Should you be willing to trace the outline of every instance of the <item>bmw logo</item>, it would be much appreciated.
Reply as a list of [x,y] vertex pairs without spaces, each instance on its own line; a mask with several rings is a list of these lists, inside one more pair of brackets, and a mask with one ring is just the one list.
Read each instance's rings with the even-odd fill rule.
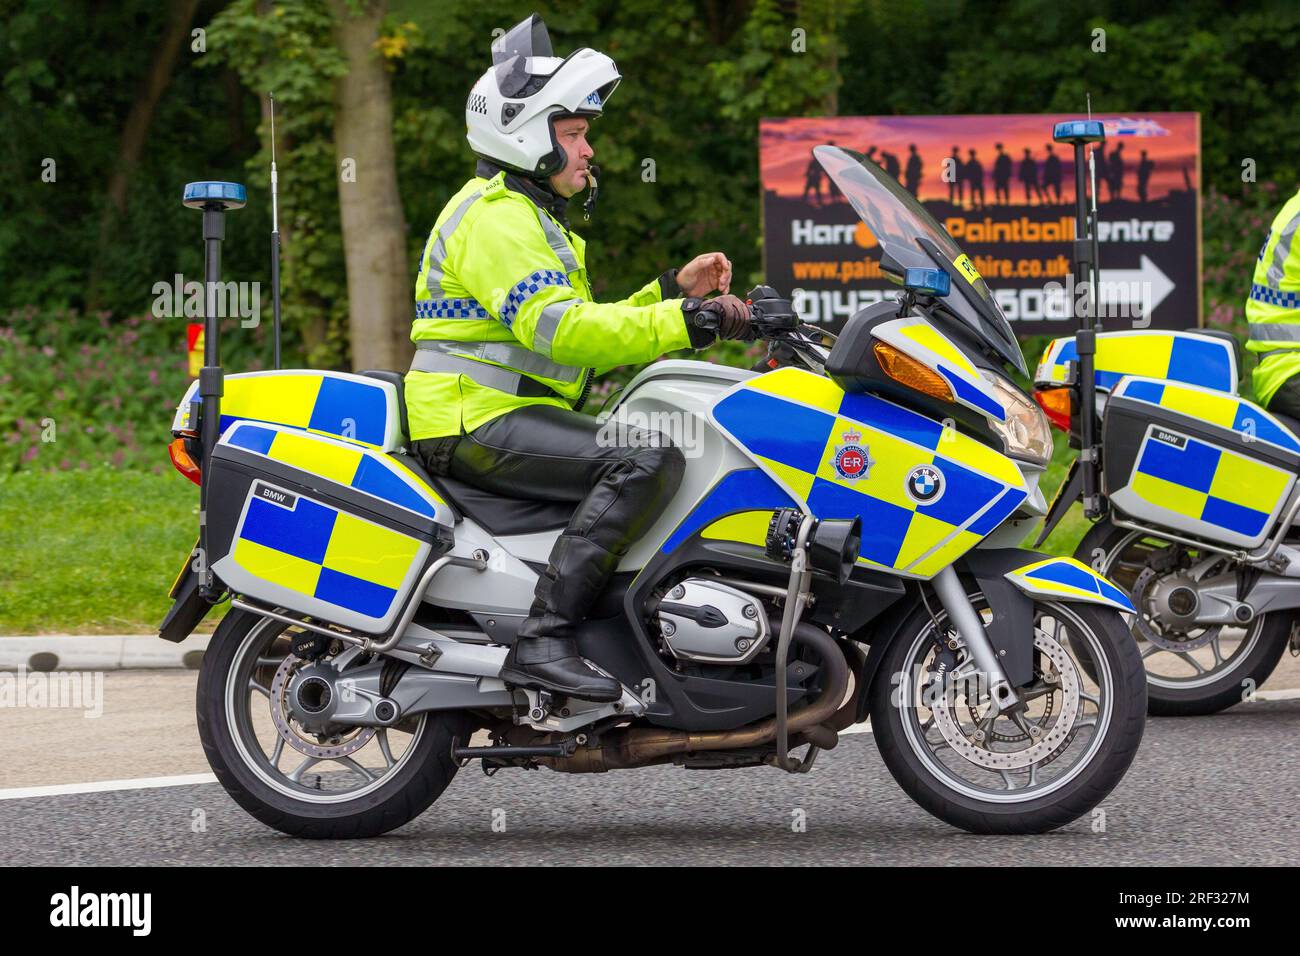
[[921,504],[929,504],[935,502],[942,494],[944,490],[944,478],[941,472],[935,467],[926,465],[914,468],[910,473],[906,482],[906,491],[913,500]]

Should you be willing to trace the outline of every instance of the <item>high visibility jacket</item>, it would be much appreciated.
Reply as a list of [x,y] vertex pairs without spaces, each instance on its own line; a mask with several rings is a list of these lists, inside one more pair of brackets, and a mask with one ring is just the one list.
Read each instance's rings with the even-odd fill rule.
[[515,408],[538,403],[572,408],[593,375],[620,365],[649,361],[690,344],[679,299],[663,300],[658,278],[621,302],[593,303],[585,262],[585,242],[526,196],[506,187],[503,172],[489,179],[474,177],[445,205],[426,243],[416,284],[415,316],[411,336],[418,352],[404,383],[411,440],[463,434]]
[[1259,254],[1246,307],[1249,332],[1247,348],[1259,354],[1262,359],[1252,375],[1257,400],[1266,405],[1284,382],[1300,372],[1300,245],[1293,242],[1300,223],[1300,191],[1286,203],[1273,222],[1266,242]]

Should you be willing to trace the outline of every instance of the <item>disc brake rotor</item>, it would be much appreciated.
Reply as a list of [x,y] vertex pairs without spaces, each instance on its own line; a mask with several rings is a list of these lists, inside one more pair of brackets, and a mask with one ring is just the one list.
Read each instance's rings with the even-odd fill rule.
[[[996,771],[1024,769],[1054,755],[1067,741],[1081,712],[1081,702],[1079,678],[1073,662],[1063,647],[1046,634],[1040,632],[1035,635],[1034,646],[1051,662],[1059,681],[1059,688],[1048,696],[1054,699],[1060,693],[1061,706],[1059,715],[1053,724],[1045,729],[1037,741],[1022,749],[998,752],[989,748],[993,742],[1012,743],[1029,739],[1023,732],[1017,737],[998,734],[985,735],[983,740],[973,739],[962,727],[955,702],[948,693],[940,694],[931,706],[935,723],[949,746],[963,758],[979,766]],[[1042,725],[1046,724],[1051,715],[1049,710],[1041,719]],[[1040,726],[1037,722],[1027,721],[1033,726]]]
[[288,654],[277,669],[270,686],[270,709],[273,722],[279,735],[290,747],[307,756],[323,759],[347,757],[364,747],[374,736],[376,731],[374,727],[352,728],[350,737],[335,738],[328,744],[323,744],[317,740],[305,737],[293,727],[289,719],[286,697],[293,673],[297,666],[306,662],[292,654]]
[[1221,629],[1220,625],[1209,626],[1196,636],[1189,636],[1187,632],[1172,628],[1162,631],[1152,627],[1148,609],[1148,593],[1161,576],[1161,572],[1149,567],[1139,574],[1133,585],[1133,604],[1140,611],[1135,616],[1137,629],[1144,639],[1163,649],[1176,652],[1188,652],[1208,645],[1217,637]]

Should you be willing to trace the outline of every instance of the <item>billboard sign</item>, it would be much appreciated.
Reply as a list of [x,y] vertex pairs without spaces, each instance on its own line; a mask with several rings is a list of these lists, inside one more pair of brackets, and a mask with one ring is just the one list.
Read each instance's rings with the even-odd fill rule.
[[[846,318],[898,288],[880,270],[875,240],[812,156],[812,147],[829,142],[867,155],[921,202],[972,259],[1018,334],[1065,334],[1073,328],[1073,302],[1082,293],[1072,272],[1071,244],[1074,234],[1074,169],[1072,147],[1051,141],[1053,125],[1076,115],[1018,114],[1002,115],[845,117],[765,119],[760,126],[765,281],[782,291],[790,290],[804,319],[838,329]],[[1194,113],[1096,114],[1104,122],[1108,139],[1096,150],[1103,324],[1108,329],[1197,327],[1200,323],[1199,114]]]

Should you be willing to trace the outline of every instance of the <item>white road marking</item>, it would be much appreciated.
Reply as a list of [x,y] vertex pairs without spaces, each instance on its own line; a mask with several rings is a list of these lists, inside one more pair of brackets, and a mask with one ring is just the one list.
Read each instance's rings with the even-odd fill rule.
[[1275,701],[1280,700],[1291,700],[1300,699],[1300,689],[1279,689],[1275,690],[1261,690],[1254,693],[1257,700]]
[[840,735],[868,733],[872,733],[872,729],[868,720],[858,724],[854,724],[843,730],[839,731]]
[[117,780],[7,789],[0,790],[0,800],[24,799],[37,797],[146,789],[214,783],[217,779],[213,773]]

